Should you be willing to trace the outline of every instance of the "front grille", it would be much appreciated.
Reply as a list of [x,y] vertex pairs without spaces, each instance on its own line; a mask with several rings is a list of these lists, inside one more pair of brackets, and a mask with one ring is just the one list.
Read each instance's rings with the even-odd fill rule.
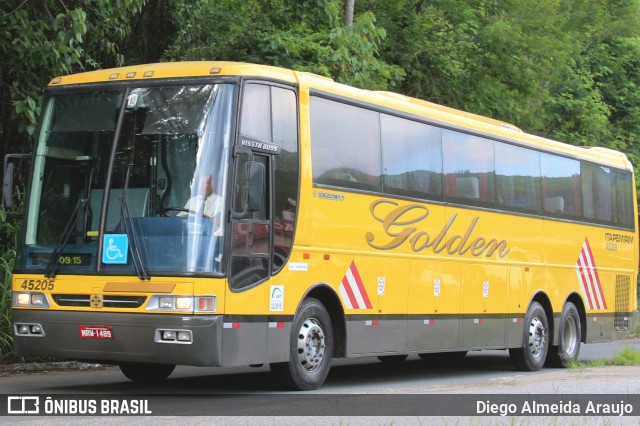
[[[114,308],[133,309],[142,306],[146,300],[146,296],[126,296],[104,295],[102,297],[102,307],[107,308]],[[54,294],[52,296],[54,300],[59,306],[70,307],[92,307],[91,302],[92,295],[82,294]]]
[[628,275],[616,275],[615,299],[614,330],[619,331],[624,331],[629,329],[629,301],[631,289],[631,277]]

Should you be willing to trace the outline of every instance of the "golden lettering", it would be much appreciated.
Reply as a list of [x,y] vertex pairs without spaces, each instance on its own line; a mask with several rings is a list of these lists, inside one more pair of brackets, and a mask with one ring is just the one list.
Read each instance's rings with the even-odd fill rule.
[[[464,255],[468,253],[475,257],[483,256],[491,257],[495,254],[502,259],[510,253],[506,240],[499,241],[495,239],[487,240],[481,236],[471,239],[480,218],[479,216],[474,217],[469,224],[464,234],[457,234],[447,237],[448,233],[453,226],[458,216],[454,213],[449,217],[446,223],[432,239],[428,230],[420,229],[418,224],[428,219],[430,211],[427,207],[417,204],[400,205],[396,201],[381,199],[373,202],[370,207],[371,216],[382,224],[383,236],[377,236],[372,232],[368,232],[365,236],[367,242],[372,248],[380,250],[392,250],[407,242],[412,250],[417,253],[429,247],[436,254],[446,251],[450,255]],[[385,241],[386,236],[391,238]]]

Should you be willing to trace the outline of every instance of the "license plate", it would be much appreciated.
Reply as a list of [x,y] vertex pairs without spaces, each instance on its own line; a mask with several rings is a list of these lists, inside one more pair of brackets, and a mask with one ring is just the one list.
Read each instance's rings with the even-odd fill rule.
[[79,328],[81,338],[86,339],[104,339],[113,340],[113,332],[111,326],[93,326],[81,325]]

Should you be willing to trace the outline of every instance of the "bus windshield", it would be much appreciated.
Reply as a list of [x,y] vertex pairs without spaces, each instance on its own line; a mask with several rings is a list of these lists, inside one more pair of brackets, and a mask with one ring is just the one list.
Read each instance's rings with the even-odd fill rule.
[[227,181],[227,159],[229,155],[235,86],[231,84],[203,84],[142,87],[114,90],[52,92],[47,98],[35,149],[34,172],[28,197],[24,244],[19,266],[28,269],[44,269],[46,275],[53,276],[58,271],[84,273],[88,271],[154,273],[215,273],[221,271],[225,204]]

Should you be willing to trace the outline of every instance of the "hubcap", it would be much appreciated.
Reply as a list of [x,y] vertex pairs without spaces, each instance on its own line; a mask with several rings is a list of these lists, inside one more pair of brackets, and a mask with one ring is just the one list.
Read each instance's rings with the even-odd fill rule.
[[571,355],[574,354],[577,346],[577,328],[575,320],[573,317],[568,317],[563,330],[562,337],[564,348],[567,355]]
[[298,360],[303,367],[308,371],[314,371],[320,364],[323,358],[325,347],[325,336],[319,322],[313,318],[308,318],[302,325],[299,331],[297,345]]
[[536,317],[531,320],[529,330],[529,341],[528,339],[530,353],[536,358],[540,356],[543,352],[546,344],[547,332],[545,327],[540,318]]

